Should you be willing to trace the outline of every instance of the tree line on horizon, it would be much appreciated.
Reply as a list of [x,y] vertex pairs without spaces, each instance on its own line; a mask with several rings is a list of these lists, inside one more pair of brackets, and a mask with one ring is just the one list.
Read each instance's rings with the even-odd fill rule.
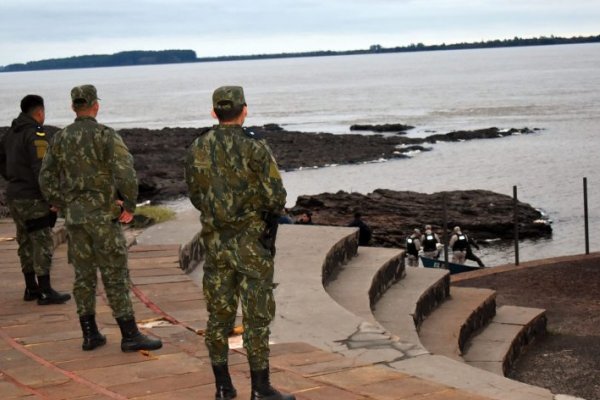
[[509,39],[474,42],[465,42],[450,44],[444,44],[426,45],[422,43],[386,48],[376,44],[367,49],[363,49],[343,51],[331,51],[333,50],[287,53],[240,55],[198,58],[195,51],[191,50],[135,51],[128,51],[107,55],[88,55],[54,59],[49,59],[8,65],[0,68],[0,72],[10,72],[44,70],[126,66],[181,63],[228,61],[282,58],[307,57],[370,54],[425,51],[433,51],[471,49],[533,46],[567,44],[590,43],[600,42],[600,35],[594,36],[580,36],[568,38],[551,36],[547,37],[524,38],[516,37]]
[[8,72],[65,69],[89,68],[144,65],[180,63],[194,62],[198,59],[194,50],[179,50],[145,51],[139,50],[137,51],[128,51],[107,55],[92,55],[76,56],[65,58],[49,59],[25,63],[8,65],[4,67],[0,67],[0,72]]

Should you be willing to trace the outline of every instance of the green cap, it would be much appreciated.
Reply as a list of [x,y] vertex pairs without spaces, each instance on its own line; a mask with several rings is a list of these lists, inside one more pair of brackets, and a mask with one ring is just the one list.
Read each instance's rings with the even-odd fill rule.
[[216,89],[213,93],[213,108],[216,110],[227,110],[235,108],[240,108],[246,105],[243,89],[241,86],[223,86]]
[[99,100],[96,88],[92,85],[88,84],[74,87],[71,91],[71,97],[73,103],[80,103],[84,102],[88,104],[88,105],[92,105],[96,100]]

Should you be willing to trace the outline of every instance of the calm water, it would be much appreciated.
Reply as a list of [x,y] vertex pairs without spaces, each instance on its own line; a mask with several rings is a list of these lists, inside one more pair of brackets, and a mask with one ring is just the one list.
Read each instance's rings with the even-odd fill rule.
[[[45,97],[47,105],[47,124],[62,126],[72,121],[69,93],[71,86],[94,82],[102,99],[100,121],[117,128],[127,127],[206,126],[213,123],[209,115],[211,90],[223,84],[242,84],[250,106],[249,124],[277,123],[289,129],[320,132],[348,133],[350,125],[357,123],[408,123],[417,127],[410,136],[423,136],[432,130],[444,133],[456,129],[530,127],[544,128],[541,133],[486,141],[436,144],[431,152],[416,154],[410,159],[367,164],[288,172],[283,175],[292,205],[298,195],[343,190],[367,193],[377,188],[431,192],[462,189],[486,189],[512,195],[512,185],[517,185],[520,199],[545,211],[553,221],[553,239],[521,244],[521,261],[584,252],[582,178],[588,177],[590,217],[591,251],[600,251],[600,162],[597,155],[600,146],[600,44],[338,57],[56,71],[0,74],[0,125],[8,125],[18,112],[18,101],[26,93],[38,93]],[[513,260],[511,245],[484,249],[484,260],[493,265]]]

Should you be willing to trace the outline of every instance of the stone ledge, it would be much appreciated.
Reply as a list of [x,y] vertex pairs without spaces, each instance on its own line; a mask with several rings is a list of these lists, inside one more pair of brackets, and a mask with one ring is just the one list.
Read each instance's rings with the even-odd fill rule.
[[414,324],[416,329],[419,330],[422,323],[425,318],[442,303],[447,299],[450,294],[450,275],[448,270],[446,273],[426,291],[420,296],[416,303],[413,315]]
[[359,247],[356,257],[336,269],[325,289],[330,296],[341,305],[351,312],[367,321],[377,324],[372,313],[372,309],[376,302],[392,284],[404,276],[404,263],[403,252],[397,249],[366,247]]
[[443,270],[408,267],[404,278],[394,284],[375,306],[373,314],[378,322],[395,335],[404,343],[410,343],[420,349],[419,353],[412,352],[410,356],[415,356],[430,353],[422,346],[418,333],[418,327],[428,312],[436,307],[438,303],[442,302],[447,295],[449,284],[448,271]]
[[462,361],[461,356],[464,350],[466,341],[470,336],[488,323],[495,314],[495,292],[488,289],[454,288],[451,297],[437,308],[422,324],[419,334],[422,344],[432,353],[449,357]]
[[554,396],[549,390],[512,380],[449,358],[444,356],[436,355],[426,355],[426,356],[407,359],[390,364],[391,368],[411,375],[460,389],[472,393],[498,400],[553,400]]

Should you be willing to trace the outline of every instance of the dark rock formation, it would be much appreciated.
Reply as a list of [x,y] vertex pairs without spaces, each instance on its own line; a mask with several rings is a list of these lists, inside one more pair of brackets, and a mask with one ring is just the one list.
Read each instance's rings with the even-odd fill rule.
[[505,130],[501,130],[497,128],[493,127],[491,128],[474,130],[472,131],[455,131],[445,134],[437,134],[426,137],[425,141],[429,143],[435,143],[438,141],[449,141],[453,142],[477,139],[489,139],[503,137],[518,134],[526,134],[533,133],[540,130],[539,128],[530,129],[528,128],[517,129],[513,128]]
[[407,131],[414,128],[414,126],[399,123],[394,124],[390,124],[374,125],[367,124],[363,125],[359,124],[351,125],[350,128],[351,131],[369,131],[381,133],[386,132],[390,132],[394,133],[403,134]]
[[[291,214],[298,214],[305,210],[312,210],[314,224],[345,226],[351,221],[355,211],[360,211],[363,215],[363,220],[373,228],[373,245],[391,247],[403,247],[406,238],[415,227],[423,230],[425,224],[430,224],[439,235],[443,237],[443,198],[446,197],[449,230],[457,225],[477,240],[498,239],[513,239],[513,199],[509,196],[482,190],[456,191],[427,194],[413,192],[379,189],[366,195],[346,192],[327,193],[311,196],[299,196]],[[540,221],[543,217],[541,213],[528,204],[519,202],[518,207],[520,238],[537,238],[550,235],[552,230],[550,225]]]
[[[454,141],[484,138],[494,138],[517,133],[532,133],[529,129],[501,131],[495,128],[472,131],[463,131],[432,135],[426,138],[409,138],[401,136],[392,136],[349,134],[311,133],[287,131],[276,124],[248,128],[268,142],[281,169],[288,170],[303,168],[322,167],[327,165],[361,163],[384,159],[405,158],[407,152],[432,150],[423,146],[440,141]],[[200,133],[203,128],[165,128],[158,130],[139,128],[119,130],[134,157],[135,165],[138,176],[140,192],[139,200],[161,200],[172,199],[187,195],[187,190],[183,177],[183,159],[187,148]],[[6,215],[6,208],[2,209],[4,191],[6,182],[0,178],[0,215]],[[47,132],[54,133],[58,128],[46,125]],[[4,134],[9,127],[0,127],[0,137]]]

